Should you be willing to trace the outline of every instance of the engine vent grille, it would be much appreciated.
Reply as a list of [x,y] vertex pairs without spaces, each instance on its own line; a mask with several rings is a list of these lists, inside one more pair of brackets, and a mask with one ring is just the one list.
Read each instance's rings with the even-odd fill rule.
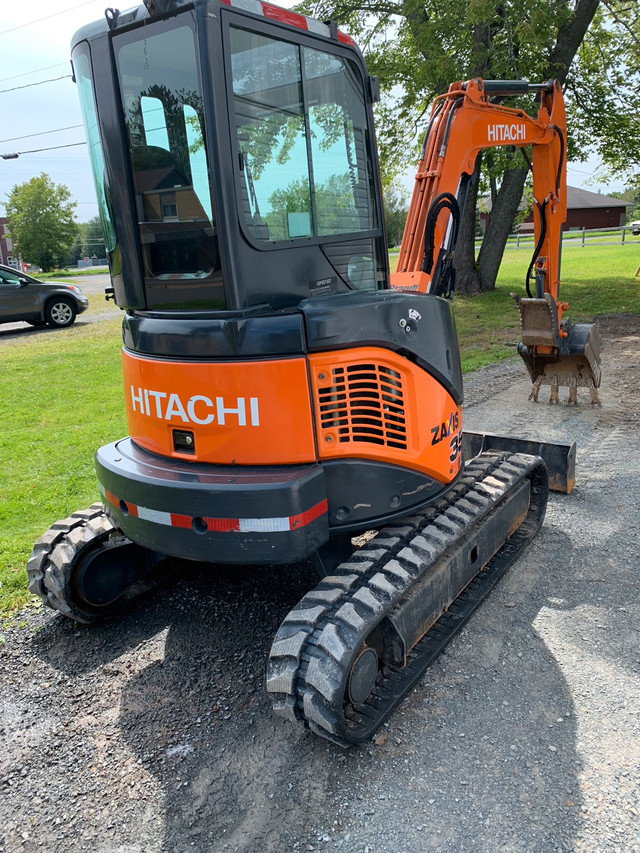
[[400,449],[407,449],[407,426],[405,416],[403,377],[399,371],[377,363],[360,363],[351,365],[331,367],[326,371],[327,379],[318,386],[318,400],[320,416],[320,429],[322,434],[334,433],[339,443],[357,442]]

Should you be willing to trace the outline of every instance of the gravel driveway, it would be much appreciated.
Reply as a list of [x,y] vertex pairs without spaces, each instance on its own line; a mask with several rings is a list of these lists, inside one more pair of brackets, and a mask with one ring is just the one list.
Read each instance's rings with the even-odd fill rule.
[[577,486],[571,495],[552,495],[542,532],[373,741],[345,752],[272,716],[264,689],[265,661],[279,621],[315,579],[307,564],[274,570],[194,571],[173,588],[159,591],[132,612],[107,625],[82,628],[49,611],[25,610],[3,627],[0,651],[0,851],[51,851],[348,851],[352,853],[393,853],[403,851],[591,851],[640,851],[640,585],[638,567],[640,487],[640,317],[604,319],[602,409],[590,409],[584,393],[577,408],[528,403],[523,365],[515,362],[477,372],[467,381],[466,428],[578,442]]

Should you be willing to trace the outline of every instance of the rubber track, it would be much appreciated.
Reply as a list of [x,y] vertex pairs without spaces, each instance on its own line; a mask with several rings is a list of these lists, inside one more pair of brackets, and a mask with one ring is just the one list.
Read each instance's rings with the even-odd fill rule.
[[[487,451],[470,462],[456,485],[445,498],[423,512],[386,527],[301,599],[282,623],[274,639],[267,668],[267,690],[271,693],[274,711],[341,746],[348,746],[370,737],[454,635],[540,527],[545,512],[548,488],[546,470],[538,457]],[[345,701],[349,671],[354,657],[374,628],[423,575],[466,533],[476,526],[527,476],[531,483],[530,510],[523,523],[410,652],[404,669],[382,668],[372,694],[356,709]]]
[[104,513],[102,504],[94,503],[85,510],[74,512],[66,519],[56,522],[36,542],[27,565],[27,570],[30,592],[40,598],[44,604],[78,622],[91,623],[102,617],[81,608],[74,602],[70,587],[70,580],[73,569],[81,554],[88,548],[105,541],[111,537],[115,529]]

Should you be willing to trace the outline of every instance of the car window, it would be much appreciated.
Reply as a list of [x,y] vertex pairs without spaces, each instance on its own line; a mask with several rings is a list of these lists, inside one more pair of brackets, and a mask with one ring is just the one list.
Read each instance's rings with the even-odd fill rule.
[[0,269],[0,283],[10,285],[20,285],[22,280],[19,275],[6,271]]

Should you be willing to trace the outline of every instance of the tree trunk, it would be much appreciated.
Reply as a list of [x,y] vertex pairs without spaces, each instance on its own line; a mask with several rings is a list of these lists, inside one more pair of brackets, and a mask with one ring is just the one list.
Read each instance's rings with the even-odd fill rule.
[[455,254],[454,264],[456,273],[456,292],[466,295],[478,295],[482,289],[477,267],[475,253],[475,236],[477,195],[479,183],[481,155],[477,159],[475,170],[469,180],[466,203],[462,212],[460,229]]
[[[524,166],[506,171],[492,209],[487,228],[477,259],[477,266],[480,288],[484,292],[495,288],[495,283],[509,233],[520,202],[528,169]],[[598,7],[600,0],[577,0],[571,17],[558,33],[556,44],[550,54],[548,66],[551,75],[564,82],[571,64]]]
[[[456,275],[456,289],[459,293],[470,295],[493,290],[509,234],[521,200],[528,169],[523,166],[505,171],[498,193],[492,200],[492,209],[477,260],[475,256],[475,224],[477,192],[479,175],[478,168],[472,177],[468,193],[467,203],[463,214],[455,261]],[[556,43],[550,54],[548,66],[551,76],[557,77],[564,83],[570,65],[598,7],[600,0],[577,0],[571,17],[559,31]],[[481,42],[485,31],[479,30],[474,34],[476,45]]]
[[494,290],[497,276],[508,237],[521,200],[525,181],[528,171],[526,166],[506,170],[503,179],[490,215],[487,227],[479,253],[477,262],[481,291]]
[[576,0],[573,14],[558,32],[556,43],[550,54],[548,65],[550,75],[558,79],[564,84],[570,66],[582,42],[600,3],[600,0]]
[[456,278],[456,292],[466,295],[474,295],[494,289],[506,242],[521,199],[525,180],[528,172],[527,167],[514,168],[506,171],[496,197],[477,259],[475,255],[475,230],[477,191],[479,180],[479,160],[475,171],[471,178],[464,212],[462,218],[455,258]]

